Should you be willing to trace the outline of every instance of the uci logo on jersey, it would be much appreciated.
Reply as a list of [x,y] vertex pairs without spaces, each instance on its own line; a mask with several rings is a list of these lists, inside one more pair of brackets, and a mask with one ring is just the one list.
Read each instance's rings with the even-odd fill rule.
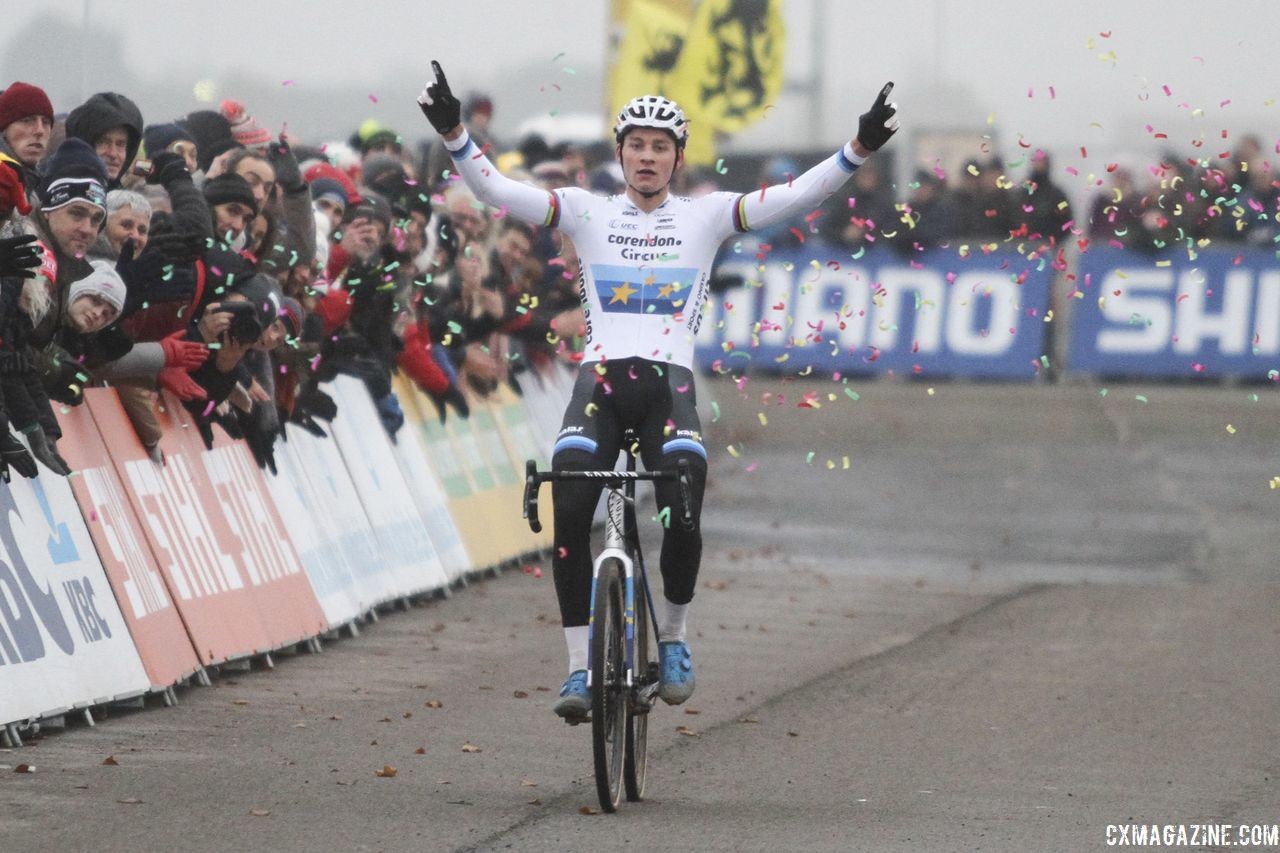
[[633,231],[639,229],[639,223],[635,222],[624,222],[617,219],[613,219],[608,224],[609,229],[622,230],[628,230]]

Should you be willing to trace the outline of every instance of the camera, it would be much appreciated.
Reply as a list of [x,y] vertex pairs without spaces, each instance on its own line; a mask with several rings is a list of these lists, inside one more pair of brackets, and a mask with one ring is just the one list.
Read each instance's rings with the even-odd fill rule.
[[258,310],[251,302],[224,302],[217,308],[218,312],[232,314],[227,333],[230,339],[241,344],[251,344],[257,342],[264,330]]
[[145,178],[150,177],[153,171],[153,165],[150,160],[142,159],[138,159],[133,164],[130,172],[134,175]]

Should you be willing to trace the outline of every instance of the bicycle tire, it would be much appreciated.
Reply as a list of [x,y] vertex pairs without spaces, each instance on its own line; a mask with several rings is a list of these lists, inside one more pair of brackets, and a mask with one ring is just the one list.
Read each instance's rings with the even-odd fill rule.
[[638,584],[634,594],[636,599],[634,661],[633,677],[635,685],[628,698],[625,750],[624,782],[627,801],[643,801],[647,767],[647,725],[650,709],[637,714],[636,705],[638,693],[650,680],[650,661],[655,659],[650,637],[650,616],[648,603],[642,583]]
[[622,588],[622,568],[617,560],[610,559],[604,562],[596,579],[591,646],[592,720],[594,771],[598,797],[603,811],[615,812],[621,796],[625,746],[627,704],[624,680],[625,668],[624,646],[625,634]]

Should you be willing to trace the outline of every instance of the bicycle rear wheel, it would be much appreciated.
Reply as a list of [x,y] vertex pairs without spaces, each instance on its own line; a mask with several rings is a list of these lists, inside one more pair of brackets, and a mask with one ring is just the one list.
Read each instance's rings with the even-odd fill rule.
[[651,648],[649,608],[643,584],[638,584],[635,593],[635,634],[633,678],[636,686],[628,700],[625,749],[624,781],[627,799],[631,801],[641,801],[644,794],[647,764],[647,724],[650,708],[638,706],[641,691],[653,680],[654,673],[650,673],[650,662],[656,659],[655,650]]
[[603,562],[595,583],[595,596],[592,613],[591,666],[592,726],[595,782],[601,807],[607,812],[614,812],[620,800],[627,712],[624,645],[625,633],[622,587],[622,568],[616,559]]

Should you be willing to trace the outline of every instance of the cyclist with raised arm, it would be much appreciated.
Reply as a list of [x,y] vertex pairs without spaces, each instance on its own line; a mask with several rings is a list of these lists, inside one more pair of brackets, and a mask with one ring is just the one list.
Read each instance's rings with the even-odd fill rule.
[[[613,469],[627,428],[638,436],[638,454],[647,470],[673,469],[685,458],[692,468],[692,529],[671,522],[665,531],[660,560],[664,596],[658,611],[660,695],[668,704],[681,704],[694,693],[694,673],[686,636],[687,611],[695,590],[702,545],[698,523],[708,459],[695,406],[693,355],[715,256],[725,238],[813,210],[841,186],[870,154],[884,145],[899,127],[896,104],[886,102],[893,83],[886,84],[869,110],[860,116],[857,136],[829,158],[785,184],[743,194],[717,192],[694,200],[670,194],[670,181],[682,162],[689,129],[681,108],[662,96],[635,97],[620,111],[613,131],[626,186],[625,193],[605,197],[572,187],[550,191],[504,177],[470,139],[460,120],[461,107],[437,62],[432,63],[434,78],[418,97],[419,105],[451,154],[455,168],[478,199],[533,224],[560,229],[572,239],[580,258],[579,288],[586,324],[585,354],[553,453],[552,468],[563,470]],[[603,486],[585,480],[554,483],[554,577],[568,652],[570,672],[553,710],[571,723],[583,720],[591,709],[586,669],[592,572],[589,532]],[[657,505],[679,519],[679,491],[676,483],[655,483]]]

